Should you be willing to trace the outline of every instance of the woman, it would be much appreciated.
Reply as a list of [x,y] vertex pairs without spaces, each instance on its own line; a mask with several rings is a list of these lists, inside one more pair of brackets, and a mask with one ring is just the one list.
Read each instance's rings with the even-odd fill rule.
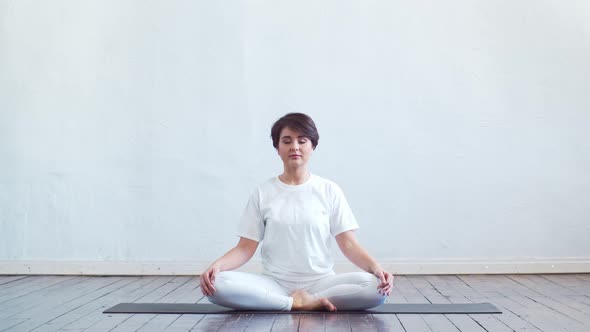
[[[394,277],[379,265],[356,240],[354,232],[358,225],[341,189],[335,183],[310,173],[307,167],[313,152],[318,145],[319,135],[312,119],[303,113],[290,113],[276,121],[271,130],[271,137],[284,166],[284,172],[258,186],[252,194],[244,211],[238,229],[239,243],[202,273],[200,283],[202,291],[212,303],[236,309],[257,310],[362,310],[380,305],[391,292]],[[333,262],[330,251],[331,236],[335,236],[338,246],[349,260],[366,272],[345,273],[336,275],[332,270]],[[261,254],[264,271],[262,275],[231,271],[247,262],[254,254],[260,242],[262,242]]]

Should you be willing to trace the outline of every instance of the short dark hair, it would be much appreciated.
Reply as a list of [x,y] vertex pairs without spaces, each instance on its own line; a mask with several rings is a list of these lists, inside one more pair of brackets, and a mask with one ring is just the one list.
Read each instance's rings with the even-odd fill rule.
[[319,140],[319,134],[312,118],[305,114],[301,113],[289,113],[276,121],[271,128],[271,136],[274,148],[278,149],[281,131],[286,127],[299,132],[303,136],[307,137],[311,141],[313,149],[317,147]]

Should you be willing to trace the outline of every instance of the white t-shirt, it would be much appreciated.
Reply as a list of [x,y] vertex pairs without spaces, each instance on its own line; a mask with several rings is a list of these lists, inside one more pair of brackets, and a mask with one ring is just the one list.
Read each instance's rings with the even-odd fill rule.
[[238,236],[262,242],[261,251],[264,273],[280,280],[290,282],[305,282],[314,281],[329,275],[333,275],[333,259],[331,253],[331,236],[335,236],[342,232],[359,228],[355,218],[340,187],[334,182],[312,174],[306,182],[300,185],[288,185],[274,177],[258,186],[251,195],[242,215],[238,228]]

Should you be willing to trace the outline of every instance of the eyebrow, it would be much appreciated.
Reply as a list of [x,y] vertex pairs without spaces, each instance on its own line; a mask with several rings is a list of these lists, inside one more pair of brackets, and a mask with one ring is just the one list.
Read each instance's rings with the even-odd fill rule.
[[[291,136],[287,135],[280,138],[283,139],[287,138],[291,139]],[[301,135],[299,136],[297,137],[299,138],[308,138],[305,136]]]

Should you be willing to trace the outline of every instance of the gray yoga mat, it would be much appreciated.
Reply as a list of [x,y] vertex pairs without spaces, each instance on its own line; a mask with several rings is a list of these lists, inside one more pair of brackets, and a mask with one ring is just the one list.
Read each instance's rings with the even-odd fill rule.
[[[236,310],[212,304],[204,303],[121,303],[102,312],[105,313],[141,313],[164,314],[221,314],[244,313],[273,313],[277,314],[310,313],[326,313],[323,311],[280,311],[258,310],[254,311],[248,310]],[[358,313],[381,314],[501,314],[502,312],[493,305],[489,303],[436,304],[423,304],[389,303],[370,309],[358,311],[338,311],[335,313]]]

